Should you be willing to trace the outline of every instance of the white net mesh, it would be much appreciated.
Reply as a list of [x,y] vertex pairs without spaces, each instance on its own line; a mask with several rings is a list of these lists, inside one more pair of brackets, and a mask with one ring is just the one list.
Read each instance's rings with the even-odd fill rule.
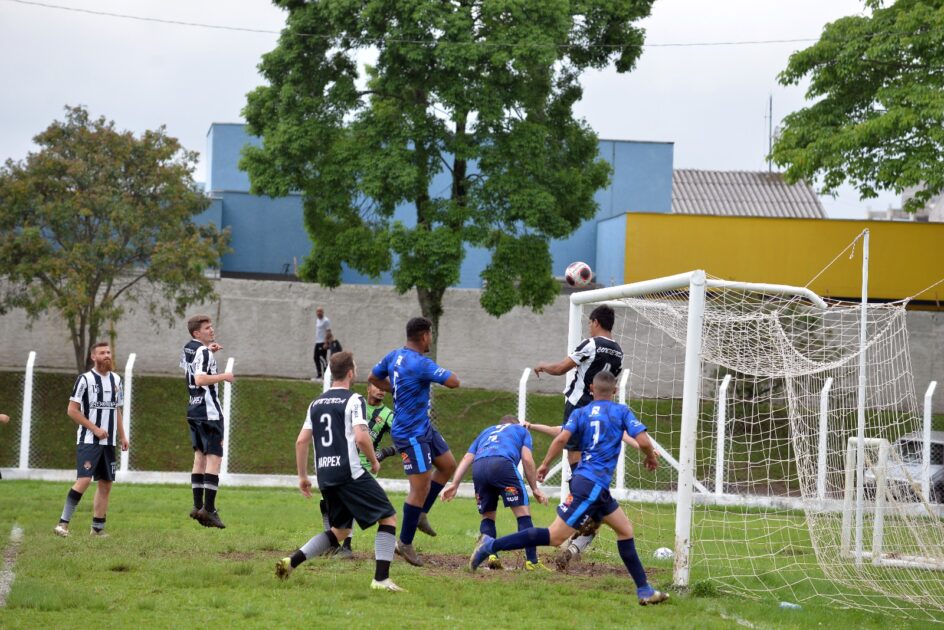
[[[700,399],[696,437],[692,522],[691,583],[706,581],[738,594],[857,607],[939,621],[944,620],[944,526],[936,500],[944,491],[925,481],[923,426],[911,372],[904,304],[878,304],[867,307],[866,345],[860,346],[860,304],[833,303],[825,310],[801,298],[743,290],[708,288],[702,333]],[[627,452],[624,475],[616,480],[616,491],[632,502],[628,510],[636,528],[637,543],[649,565],[654,548],[675,546],[675,505],[679,471],[668,462],[679,457],[686,332],[689,306],[688,289],[620,299],[614,336],[624,349],[625,397],[666,455],[656,474],[645,470],[637,453]],[[856,508],[856,465],[860,356],[865,351],[863,503]]]

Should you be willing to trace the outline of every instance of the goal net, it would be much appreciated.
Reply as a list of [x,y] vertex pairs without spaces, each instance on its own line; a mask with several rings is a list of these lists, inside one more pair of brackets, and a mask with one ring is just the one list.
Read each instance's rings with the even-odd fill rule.
[[[585,316],[598,303],[616,306],[614,336],[625,352],[620,394],[647,426],[663,457],[658,472],[644,470],[641,456],[628,448],[615,481],[614,493],[625,501],[644,560],[655,573],[671,571],[676,585],[715,588],[753,597],[846,606],[944,621],[944,524],[937,500],[943,490],[930,487],[924,422],[914,390],[904,303],[868,305],[824,301],[807,289],[726,282],[695,272],[669,278],[575,294],[571,303],[570,346],[574,345],[585,327]],[[653,560],[652,552],[660,546],[675,549],[674,560]]]

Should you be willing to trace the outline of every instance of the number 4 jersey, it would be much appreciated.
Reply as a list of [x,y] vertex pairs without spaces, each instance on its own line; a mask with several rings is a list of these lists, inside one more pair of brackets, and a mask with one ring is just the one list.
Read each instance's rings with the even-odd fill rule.
[[313,401],[309,408],[303,428],[312,430],[316,474],[319,488],[341,485],[360,477],[366,470],[361,462],[354,437],[354,426],[361,425],[367,428],[366,411],[366,403],[363,397],[347,389],[339,388],[332,388]]

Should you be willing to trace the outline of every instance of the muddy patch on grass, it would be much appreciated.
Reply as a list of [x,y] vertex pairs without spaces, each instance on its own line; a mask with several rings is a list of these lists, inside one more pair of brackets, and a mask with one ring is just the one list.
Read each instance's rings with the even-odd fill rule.
[[[540,557],[541,562],[550,570],[540,570],[540,574],[553,575],[563,578],[572,576],[590,578],[605,576],[630,577],[624,566],[600,562],[572,561],[565,571],[558,570],[552,557]],[[424,553],[420,555],[425,563],[424,569],[435,574],[444,574],[469,573],[468,565],[469,559],[468,555],[445,554],[430,554]],[[518,574],[525,573],[524,566],[525,561],[523,557],[507,557],[502,557],[502,569],[488,569],[484,565],[475,572],[476,576],[491,577],[513,577]],[[667,572],[666,568],[646,567],[647,575],[658,576]]]

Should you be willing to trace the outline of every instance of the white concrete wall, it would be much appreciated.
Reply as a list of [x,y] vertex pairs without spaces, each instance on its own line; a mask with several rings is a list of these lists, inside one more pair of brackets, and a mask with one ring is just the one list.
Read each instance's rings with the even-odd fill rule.
[[[349,285],[330,290],[311,284],[284,282],[224,279],[217,282],[218,301],[188,310],[188,315],[204,311],[215,320],[218,339],[225,346],[218,359],[222,365],[228,356],[236,357],[236,374],[308,379],[315,374],[312,359],[315,307],[321,304],[332,321],[334,332],[346,349],[355,352],[362,380],[377,360],[404,341],[405,321],[420,313],[415,294],[398,295],[391,287]],[[567,297],[561,296],[540,315],[521,307],[497,320],[481,310],[478,290],[456,289],[447,291],[440,340],[438,363],[456,372],[465,387],[515,390],[523,368],[544,360],[558,361],[566,355]],[[72,348],[65,325],[55,316],[48,316],[27,329],[25,314],[16,310],[0,318],[0,369],[23,369],[29,350],[37,351],[37,368],[74,370]],[[117,327],[116,355],[122,369],[128,353],[137,352],[136,373],[177,374],[181,348],[188,340],[184,317],[171,328],[154,322],[142,309],[127,315]],[[912,311],[908,315],[913,368],[919,403],[930,380],[944,381],[944,312]],[[559,392],[563,387],[563,377],[531,378],[530,391]],[[935,398],[935,410],[944,411],[944,392]]]

